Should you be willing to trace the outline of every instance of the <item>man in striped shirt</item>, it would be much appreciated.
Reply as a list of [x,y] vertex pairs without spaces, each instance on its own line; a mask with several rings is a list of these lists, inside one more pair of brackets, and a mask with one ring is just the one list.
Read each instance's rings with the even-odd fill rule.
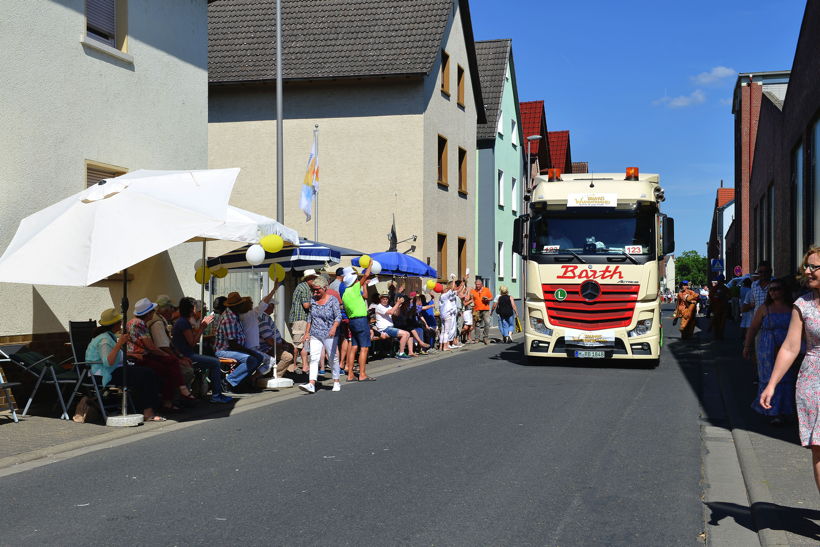
[[246,338],[239,316],[242,313],[249,311],[252,306],[252,301],[248,297],[243,298],[236,292],[231,292],[225,302],[226,309],[220,317],[216,333],[215,346],[215,353],[217,357],[237,360],[237,366],[226,378],[229,390],[234,391],[236,387],[259,367],[261,362],[257,356],[251,353],[250,348],[245,348]]

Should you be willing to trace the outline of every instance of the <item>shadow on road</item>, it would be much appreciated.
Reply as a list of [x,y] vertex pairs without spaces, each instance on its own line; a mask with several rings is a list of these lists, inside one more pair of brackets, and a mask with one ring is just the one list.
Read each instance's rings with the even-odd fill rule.
[[627,369],[631,370],[650,369],[654,368],[654,362],[639,359],[627,360],[599,359],[576,359],[537,357],[525,358],[523,350],[523,342],[509,346],[489,359],[503,361],[522,366],[579,368],[584,369]]
[[719,526],[720,521],[729,518],[734,519],[736,523],[750,530],[757,532],[751,514],[753,508],[756,512],[762,510],[772,514],[776,514],[780,523],[779,529],[814,540],[820,540],[820,526],[813,521],[820,519],[820,511],[801,507],[790,507],[769,503],[755,503],[752,508],[734,503],[718,502],[704,502],[711,512],[709,524],[713,526]]

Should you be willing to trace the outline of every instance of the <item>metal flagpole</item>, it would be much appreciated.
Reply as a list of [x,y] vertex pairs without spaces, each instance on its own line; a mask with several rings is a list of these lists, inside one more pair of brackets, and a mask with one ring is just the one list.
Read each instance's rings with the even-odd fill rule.
[[[281,0],[276,0],[276,114],[277,118],[276,129],[276,219],[279,223],[284,224],[284,198],[283,175],[283,121],[282,76],[282,35],[281,12]],[[281,284],[276,294],[276,321],[281,332],[284,332],[285,318],[284,304],[285,300],[284,286]]]
[[[315,176],[314,179],[314,194],[315,198],[314,221],[314,241],[319,242],[319,237],[318,233],[319,227],[319,194],[318,189],[315,188]],[[316,144],[316,155],[314,159],[314,172],[318,166],[319,144],[318,137],[319,129],[319,125],[315,123],[313,134],[314,132],[314,141]]]

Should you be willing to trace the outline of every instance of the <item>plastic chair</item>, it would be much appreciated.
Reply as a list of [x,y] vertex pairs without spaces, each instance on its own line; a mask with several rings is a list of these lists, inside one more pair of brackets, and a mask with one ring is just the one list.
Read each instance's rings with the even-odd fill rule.
[[[7,382],[4,378],[1,369],[0,372],[0,388],[5,394],[6,400],[14,422],[19,424],[19,421],[14,404],[12,401],[12,395],[11,388],[21,385],[20,383],[14,382]],[[10,362],[10,359],[0,359],[0,362]]]
[[70,358],[59,362],[52,361],[53,355],[45,356],[26,347],[17,345],[0,347],[0,358],[7,360],[37,378],[34,389],[25,406],[21,415],[26,416],[33,400],[42,384],[53,384],[62,410],[61,419],[69,420],[67,405],[63,396],[61,386],[76,385],[78,378],[77,373],[70,369],[64,369],[63,365],[70,361]]

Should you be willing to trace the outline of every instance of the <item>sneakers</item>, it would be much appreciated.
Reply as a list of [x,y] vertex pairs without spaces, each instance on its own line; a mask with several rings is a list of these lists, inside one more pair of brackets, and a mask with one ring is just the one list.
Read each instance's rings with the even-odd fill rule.
[[315,387],[313,384],[307,383],[305,384],[300,384],[298,387],[302,390],[306,392],[306,393],[313,394],[315,393]]
[[234,399],[230,397],[223,394],[215,394],[210,397],[209,402],[217,404],[223,404],[232,402]]
[[410,359],[410,356],[405,353],[397,353],[395,357],[398,359]]
[[340,382],[334,382],[333,385],[331,392],[340,392],[341,388],[340,386]]

